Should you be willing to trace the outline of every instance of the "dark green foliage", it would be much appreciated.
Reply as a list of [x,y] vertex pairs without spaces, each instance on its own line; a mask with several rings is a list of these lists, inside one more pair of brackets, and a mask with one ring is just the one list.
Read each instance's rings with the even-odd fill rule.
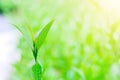
[[0,0],[0,13],[6,13],[4,14],[9,13],[16,11],[17,9],[17,7],[13,0]]

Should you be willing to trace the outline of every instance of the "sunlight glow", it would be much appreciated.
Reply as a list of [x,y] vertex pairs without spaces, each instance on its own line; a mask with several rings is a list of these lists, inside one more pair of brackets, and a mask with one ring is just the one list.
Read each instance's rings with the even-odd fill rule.
[[115,20],[118,19],[116,20],[120,19],[120,0],[97,0],[98,3],[106,14],[107,15],[113,19]]

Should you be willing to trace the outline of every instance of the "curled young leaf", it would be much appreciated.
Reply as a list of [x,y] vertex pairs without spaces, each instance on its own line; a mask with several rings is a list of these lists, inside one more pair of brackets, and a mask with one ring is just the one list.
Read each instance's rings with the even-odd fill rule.
[[37,62],[32,66],[32,69],[34,77],[35,80],[41,80],[42,74],[42,69],[41,65]]
[[33,48],[32,52],[33,50],[33,55],[36,63],[37,60],[37,56],[38,50],[36,45],[34,41],[33,42]]

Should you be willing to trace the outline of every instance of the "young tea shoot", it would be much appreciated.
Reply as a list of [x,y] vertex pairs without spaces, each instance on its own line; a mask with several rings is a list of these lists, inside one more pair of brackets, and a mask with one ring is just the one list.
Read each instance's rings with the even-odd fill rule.
[[24,30],[23,30],[18,26],[14,25],[23,35],[25,39],[30,47],[33,54],[33,55],[35,62],[35,63],[32,67],[32,69],[34,77],[35,80],[41,80],[42,78],[42,67],[37,60],[38,52],[38,51],[42,45],[45,40],[46,37],[54,21],[55,20],[52,20],[46,24],[41,30],[40,28],[40,32],[39,30],[37,36],[35,36],[31,28],[27,23],[26,26],[25,26],[29,32],[31,36],[32,42],[30,42],[29,37]]

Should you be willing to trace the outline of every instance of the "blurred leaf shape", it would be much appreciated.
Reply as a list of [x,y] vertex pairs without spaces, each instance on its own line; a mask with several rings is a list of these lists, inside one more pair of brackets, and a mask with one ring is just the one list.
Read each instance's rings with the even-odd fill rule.
[[24,38],[27,42],[31,49],[32,49],[31,38],[29,36],[28,32],[26,30],[28,29],[23,29],[18,26],[14,24],[12,24],[17,30],[21,32]]

